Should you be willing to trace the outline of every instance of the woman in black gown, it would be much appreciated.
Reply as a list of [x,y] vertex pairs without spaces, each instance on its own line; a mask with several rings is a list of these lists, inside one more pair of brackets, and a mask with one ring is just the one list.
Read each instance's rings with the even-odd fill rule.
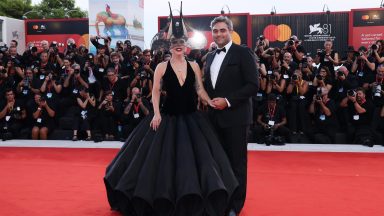
[[[168,61],[159,64],[155,71],[152,95],[154,114],[148,116],[134,129],[117,155],[107,168],[104,180],[106,187],[108,199],[112,209],[119,211],[125,215],[134,216],[144,215],[153,216],[223,216],[233,193],[237,189],[238,183],[227,157],[208,119],[201,113],[197,111],[197,100],[198,96],[209,105],[213,106],[209,97],[203,88],[200,69],[196,63],[187,61],[184,56],[185,48],[185,32],[180,35],[180,31],[176,31],[171,40],[171,48],[172,58]],[[159,106],[160,90],[166,91],[166,97],[161,112]],[[161,79],[163,84],[160,89]]]

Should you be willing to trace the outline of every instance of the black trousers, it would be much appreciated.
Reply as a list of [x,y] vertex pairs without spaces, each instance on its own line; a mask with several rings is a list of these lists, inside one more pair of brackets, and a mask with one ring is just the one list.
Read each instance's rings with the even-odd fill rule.
[[234,209],[238,214],[244,206],[246,196],[247,176],[247,133],[249,126],[238,126],[234,127],[222,128],[217,125],[214,125],[223,148],[227,155],[232,167],[234,173],[239,183],[239,187],[234,193],[229,205],[229,209]]

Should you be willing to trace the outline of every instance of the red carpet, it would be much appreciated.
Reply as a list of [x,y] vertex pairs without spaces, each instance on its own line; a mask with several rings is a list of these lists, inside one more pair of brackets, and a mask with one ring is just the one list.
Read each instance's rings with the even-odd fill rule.
[[[249,170],[247,202],[241,216],[384,216],[384,155],[371,153],[311,153],[289,152],[249,152]],[[106,198],[102,179],[106,166],[118,150],[114,149],[73,149],[51,148],[0,148],[0,216],[22,215],[35,216],[80,216],[84,215],[101,216],[118,216],[119,214],[110,211]]]

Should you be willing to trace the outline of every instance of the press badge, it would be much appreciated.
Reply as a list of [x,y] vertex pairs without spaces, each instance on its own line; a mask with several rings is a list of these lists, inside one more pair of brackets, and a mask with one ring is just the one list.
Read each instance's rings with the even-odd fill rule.
[[359,121],[359,115],[355,115],[354,114],[353,119],[357,121],[358,119]]
[[301,100],[305,99],[305,96],[300,96],[300,99],[303,99]]
[[266,73],[269,75],[273,74],[272,73],[272,71],[270,70]]
[[45,75],[40,75],[40,80],[41,80],[45,79]]
[[289,76],[285,74],[286,75],[283,75],[284,80],[285,79],[288,79],[289,77]]
[[311,86],[314,84],[312,83],[314,82],[310,81],[307,83]]
[[25,95],[29,94],[28,93],[28,90],[23,90],[22,94],[23,93]]
[[358,72],[358,76],[360,77],[363,77],[364,73],[365,72],[360,71],[362,72]]
[[19,107],[16,108],[17,111],[21,111],[21,108]]
[[271,121],[271,119],[268,123],[268,125],[273,126],[275,125],[275,121]]
[[342,93],[344,90],[342,86],[340,89],[339,87],[339,93]]
[[47,98],[52,98],[52,93],[47,93]]
[[320,120],[324,121],[326,118],[324,114],[322,115],[320,115],[319,118]]
[[78,92],[77,88],[76,90],[75,88],[73,91],[74,94],[77,94]]
[[37,123],[41,123],[42,121],[41,117],[40,119],[39,117],[37,120]]
[[8,122],[10,120],[11,116],[6,116],[5,120]]
[[139,118],[140,117],[139,113],[134,113],[134,115],[133,115],[135,119]]
[[263,96],[262,93],[257,93],[257,97],[262,97]]
[[99,72],[103,73],[104,72],[104,68],[99,68]]

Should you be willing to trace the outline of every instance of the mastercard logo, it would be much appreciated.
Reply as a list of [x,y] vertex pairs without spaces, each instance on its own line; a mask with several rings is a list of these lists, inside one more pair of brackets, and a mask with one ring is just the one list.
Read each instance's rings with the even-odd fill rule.
[[282,42],[286,41],[290,38],[292,34],[292,30],[291,29],[288,25],[284,24],[279,24],[281,25],[269,25],[266,27],[265,28],[263,34],[267,40],[268,39],[271,42],[278,41]]
[[362,20],[369,20],[370,16],[369,18],[369,15],[363,15],[362,18]]
[[37,25],[33,25],[33,27],[32,27],[34,30],[38,30],[39,28],[39,26]]

